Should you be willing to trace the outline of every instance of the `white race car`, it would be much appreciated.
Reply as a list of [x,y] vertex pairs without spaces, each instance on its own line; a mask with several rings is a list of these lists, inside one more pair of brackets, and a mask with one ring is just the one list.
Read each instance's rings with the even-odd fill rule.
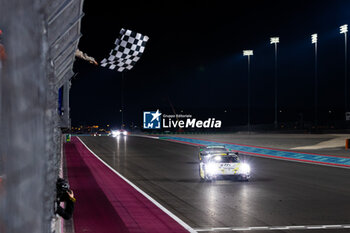
[[117,137],[122,136],[120,135],[127,136],[128,134],[128,132],[126,130],[122,129],[120,130],[112,130],[111,132],[111,136],[113,137]]
[[230,152],[225,153],[207,155],[207,159],[201,159],[199,167],[199,175],[201,180],[210,181],[220,177],[236,177],[240,180],[247,181],[250,179],[250,168],[249,164],[242,162],[238,156],[238,153]]

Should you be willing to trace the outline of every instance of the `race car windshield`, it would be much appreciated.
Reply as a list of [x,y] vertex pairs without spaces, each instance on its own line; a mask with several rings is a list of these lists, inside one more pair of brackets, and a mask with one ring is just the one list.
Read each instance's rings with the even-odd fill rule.
[[221,152],[227,152],[227,149],[225,148],[207,148],[203,151],[206,153]]

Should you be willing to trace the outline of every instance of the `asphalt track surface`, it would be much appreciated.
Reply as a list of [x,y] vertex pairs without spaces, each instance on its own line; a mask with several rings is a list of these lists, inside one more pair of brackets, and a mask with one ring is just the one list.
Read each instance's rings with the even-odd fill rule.
[[[252,166],[252,179],[248,182],[243,182],[232,180],[218,180],[214,182],[200,182],[198,174],[198,149],[193,146],[161,140],[129,136],[117,138],[107,137],[80,137],[87,146],[112,167],[174,214],[196,230],[204,232],[214,227],[214,231],[226,232],[224,227],[235,228],[285,226],[308,226],[339,225],[350,224],[350,169],[338,168],[248,156],[241,157]],[[272,232],[350,232],[350,228],[346,229],[276,230]],[[253,230],[243,232],[269,232],[271,231]],[[224,231],[219,230],[222,226]]]

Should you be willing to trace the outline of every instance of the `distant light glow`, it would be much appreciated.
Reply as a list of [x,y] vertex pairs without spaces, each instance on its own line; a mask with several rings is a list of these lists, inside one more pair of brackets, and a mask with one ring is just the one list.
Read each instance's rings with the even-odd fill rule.
[[221,161],[222,160],[221,156],[217,156],[213,159],[215,159],[215,161]]
[[311,35],[312,43],[313,44],[317,43],[318,39],[318,35],[316,33]]
[[253,50],[243,50],[243,55],[245,56],[249,56],[253,55]]
[[118,130],[112,130],[112,136],[115,137],[119,136],[121,132]]
[[279,37],[271,37],[270,40],[270,44],[274,44],[279,43]]
[[340,26],[340,33],[343,34],[348,32],[348,25],[347,24],[343,24],[345,25]]

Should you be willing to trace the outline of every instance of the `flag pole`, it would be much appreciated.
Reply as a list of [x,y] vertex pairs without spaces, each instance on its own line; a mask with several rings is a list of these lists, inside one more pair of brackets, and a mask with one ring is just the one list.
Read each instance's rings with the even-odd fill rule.
[[124,127],[124,98],[123,93],[124,95],[123,90],[123,84],[124,76],[124,72],[122,72],[121,75],[121,129],[125,128]]
[[[101,66],[106,67],[106,66],[113,70],[117,68],[118,72],[122,71],[125,69],[130,70],[134,65],[140,58],[144,51],[146,43],[149,39],[149,37],[136,32],[130,30],[126,30],[122,28],[120,32],[120,36],[116,39],[115,43],[116,47],[112,49],[108,58],[104,58],[101,62]],[[124,127],[124,92],[123,88],[124,76],[124,72],[121,72],[121,105],[119,111],[121,114],[121,129],[125,128]],[[87,55],[79,51],[77,51],[80,56],[87,57]],[[94,60],[90,59],[95,65]],[[133,42],[130,42],[130,37]],[[128,46],[131,45],[131,47]]]

